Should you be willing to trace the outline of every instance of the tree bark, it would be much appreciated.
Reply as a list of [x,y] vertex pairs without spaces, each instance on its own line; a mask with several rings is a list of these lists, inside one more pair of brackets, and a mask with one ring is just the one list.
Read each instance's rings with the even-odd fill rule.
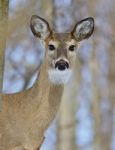
[[97,150],[101,150],[101,146],[100,133],[101,121],[100,116],[101,118],[100,111],[100,98],[99,91],[97,85],[97,81],[98,67],[99,69],[98,64],[98,62],[96,56],[96,48],[95,50],[96,46],[96,42],[93,42],[93,48],[92,57],[89,63],[91,71],[92,81],[92,88],[91,86],[92,93],[91,108],[93,109],[91,109],[94,120],[94,127],[95,135],[93,145],[93,149],[95,150],[99,149]]
[[[3,81],[4,67],[4,58],[5,54],[4,54],[6,42],[7,30],[8,13],[9,4],[9,0],[0,0],[0,93],[2,93],[3,87]],[[1,101],[2,103],[1,94],[0,96],[0,107],[2,106]]]
[[0,21],[1,19],[0,24],[0,92],[2,92],[3,86],[3,79],[4,65],[4,52],[6,40],[6,36],[7,32],[6,29],[7,31],[6,27],[7,28],[8,12],[8,10],[9,0],[0,0]]
[[[77,127],[75,116],[77,108],[77,92],[80,79],[78,78],[80,77],[79,72],[80,74],[79,68],[79,64],[80,63],[76,62],[75,73],[73,76],[71,83],[70,83],[66,86],[65,86],[61,104],[59,114],[57,123],[58,125],[58,130],[57,137],[58,135],[57,144],[57,150],[75,150],[77,149],[76,138],[76,125]],[[54,16],[54,23],[53,21],[54,29],[58,32],[65,32],[69,30],[70,32],[72,29],[71,27],[75,24],[73,23],[76,19],[73,17],[75,16],[74,12],[74,8],[73,1],[71,0],[69,5],[63,1],[64,2],[60,1],[60,2],[57,0],[57,2],[55,1],[53,12]],[[56,6],[60,4],[58,3],[61,3],[60,6]],[[69,16],[69,19],[66,19],[68,18]],[[71,9],[70,7],[71,4]],[[63,20],[62,18],[63,16]],[[69,23],[68,21],[69,20]]]
[[77,149],[76,144],[76,136],[75,136],[77,124],[75,117],[76,112],[77,108],[77,104],[76,97],[79,83],[80,79],[78,77],[80,76],[76,72],[80,72],[77,64],[77,70],[74,75],[73,80],[72,78],[72,83],[65,87],[64,92],[62,99],[62,101],[59,113],[58,128],[58,139],[57,150],[75,150]]

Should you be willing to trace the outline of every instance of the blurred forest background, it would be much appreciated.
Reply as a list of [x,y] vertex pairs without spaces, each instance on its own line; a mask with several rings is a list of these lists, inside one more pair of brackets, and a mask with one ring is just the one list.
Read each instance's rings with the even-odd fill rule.
[[[115,150],[115,65],[115,28],[115,0],[70,0],[9,0],[8,15],[8,31],[0,29],[0,32],[4,32],[0,36],[7,34],[6,48],[5,53],[5,65],[4,76],[3,93],[13,93],[18,92],[30,87],[34,84],[40,63],[43,59],[44,49],[41,43],[32,34],[30,30],[29,24],[31,16],[35,14],[45,18],[56,32],[65,32],[70,31],[77,21],[79,21],[87,17],[94,17],[95,21],[95,32],[91,38],[82,42],[77,55],[78,58],[76,62],[76,70],[72,84],[65,88],[65,89],[60,110],[55,120],[49,128],[45,135],[46,137],[45,141],[40,150]],[[73,89],[71,93],[69,91],[70,87]]]

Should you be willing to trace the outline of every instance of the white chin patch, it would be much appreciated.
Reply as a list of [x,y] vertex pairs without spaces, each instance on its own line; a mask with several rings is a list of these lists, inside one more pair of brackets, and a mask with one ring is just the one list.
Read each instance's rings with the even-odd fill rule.
[[49,70],[48,73],[50,82],[54,83],[55,84],[67,84],[72,74],[72,70],[68,69],[67,69],[63,71],[57,70]]

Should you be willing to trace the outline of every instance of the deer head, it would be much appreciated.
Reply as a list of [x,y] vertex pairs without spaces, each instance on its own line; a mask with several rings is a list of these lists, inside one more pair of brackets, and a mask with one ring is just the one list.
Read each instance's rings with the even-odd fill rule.
[[47,70],[49,78],[50,81],[55,84],[64,84],[68,82],[72,74],[76,59],[76,56],[79,43],[83,40],[89,38],[92,34],[94,30],[94,19],[90,17],[91,18],[87,18],[77,23],[74,28],[70,33],[57,33],[51,30],[51,29],[47,21],[40,17],[35,15],[34,14],[31,18],[30,25],[32,31],[35,36],[43,41],[44,45],[46,49],[46,54],[45,54],[47,65],[48,70]]

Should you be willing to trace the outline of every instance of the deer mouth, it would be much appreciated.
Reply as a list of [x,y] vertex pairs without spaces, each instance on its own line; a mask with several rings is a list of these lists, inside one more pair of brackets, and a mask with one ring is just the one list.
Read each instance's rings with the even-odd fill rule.
[[70,69],[66,69],[62,71],[55,69],[56,70],[52,69],[50,70],[48,70],[48,75],[50,82],[52,82],[54,84],[67,84],[69,81],[72,75],[72,70]]
[[55,69],[57,69],[61,71],[63,71],[67,69],[69,69],[69,63],[64,60],[60,60],[58,61],[57,61],[55,65]]

